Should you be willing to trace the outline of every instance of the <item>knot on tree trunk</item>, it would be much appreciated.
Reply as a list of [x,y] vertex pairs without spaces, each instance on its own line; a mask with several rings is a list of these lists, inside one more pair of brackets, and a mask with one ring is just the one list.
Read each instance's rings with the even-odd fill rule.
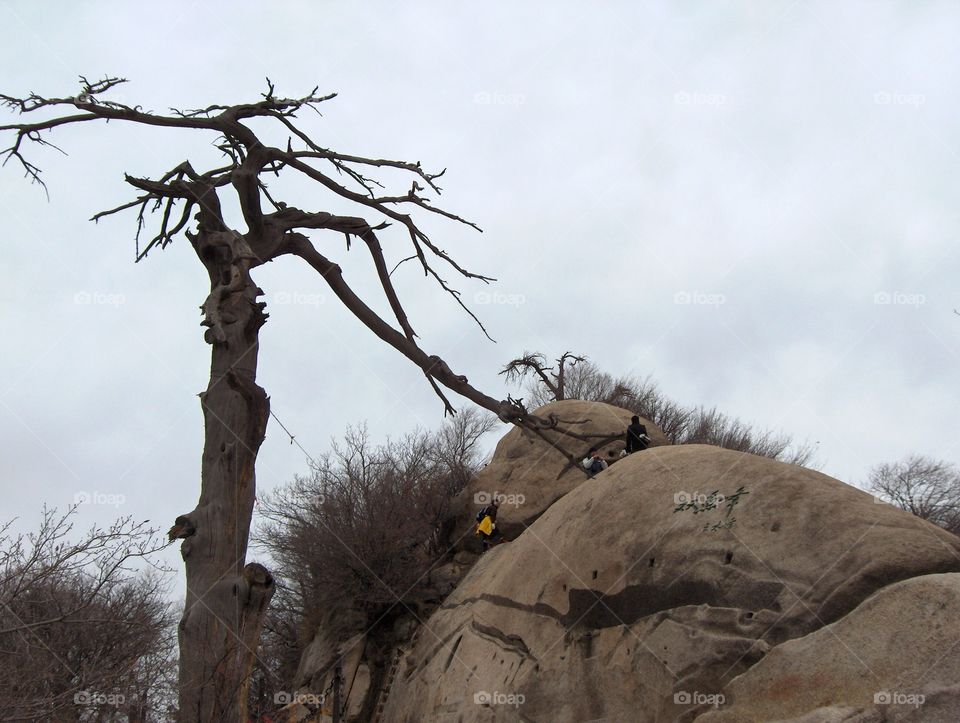
[[196,525],[186,514],[176,517],[174,524],[168,532],[168,540],[171,542],[176,539],[184,539],[196,534]]
[[263,591],[274,586],[274,579],[271,573],[262,565],[258,563],[252,562],[244,566],[242,575],[247,587],[251,590],[255,589]]

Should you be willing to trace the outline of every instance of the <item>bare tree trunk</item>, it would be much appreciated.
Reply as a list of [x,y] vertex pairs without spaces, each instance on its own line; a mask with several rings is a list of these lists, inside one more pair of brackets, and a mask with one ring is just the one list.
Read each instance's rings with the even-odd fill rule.
[[256,491],[254,467],[269,415],[269,402],[264,390],[255,383],[259,330],[267,318],[256,298],[262,293],[249,277],[252,258],[243,237],[230,231],[202,231],[192,240],[211,277],[211,293],[204,305],[207,341],[213,345],[209,387],[201,396],[205,430],[199,503],[193,511],[179,518],[170,536],[186,537],[181,550],[185,562],[187,582],[186,606],[179,627],[180,659],[180,722],[246,721],[247,682],[254,659],[264,614],[274,589],[272,576],[261,564],[246,564],[247,543]]

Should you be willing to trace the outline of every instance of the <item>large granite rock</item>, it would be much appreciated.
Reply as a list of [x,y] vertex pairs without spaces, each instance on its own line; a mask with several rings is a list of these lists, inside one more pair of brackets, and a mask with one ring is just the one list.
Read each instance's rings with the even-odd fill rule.
[[881,589],[840,620],[809,635],[777,646],[760,662],[726,686],[724,703],[712,712],[697,718],[697,723],[761,723],[779,719],[823,723],[834,720],[923,721],[954,723],[960,720],[960,573],[918,576]]
[[[504,496],[498,516],[498,528],[509,539],[516,537],[558,499],[587,479],[584,471],[570,466],[566,458],[549,443],[535,434],[515,427],[501,439],[490,462],[468,485],[455,501],[453,506],[458,522],[453,539],[460,542],[470,539],[475,515],[495,494]],[[587,438],[582,439],[551,430],[544,431],[544,436],[583,458],[592,446],[596,446],[609,463],[616,463],[624,446],[624,434],[633,413],[628,410],[599,402],[565,400],[548,404],[536,410],[535,414],[543,417],[556,416],[559,427]],[[669,441],[658,427],[648,420],[640,418],[652,439],[652,446],[668,445]]]
[[[395,677],[383,717],[393,721],[689,721],[709,711],[720,695],[753,688],[730,685],[739,676],[748,687],[750,669],[777,646],[808,635],[842,619],[879,589],[922,575],[960,571],[960,539],[839,481],[809,469],[705,445],[656,447],[627,457],[593,479],[557,483],[558,462],[533,454],[535,442],[503,439],[496,455],[510,460],[498,468],[511,489],[529,490],[541,504],[568,490],[516,539],[485,554],[419,633]],[[819,659],[827,681],[834,665],[850,667],[829,647]],[[917,621],[883,613],[887,625],[907,629]],[[906,655],[898,665],[916,671],[920,659]],[[929,607],[929,619],[948,624]]]

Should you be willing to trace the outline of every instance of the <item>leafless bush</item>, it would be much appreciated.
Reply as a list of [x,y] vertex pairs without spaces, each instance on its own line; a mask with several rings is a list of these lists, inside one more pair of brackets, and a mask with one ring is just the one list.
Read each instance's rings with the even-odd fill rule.
[[447,497],[452,497],[459,493],[483,464],[483,455],[479,445],[482,438],[497,427],[498,421],[495,417],[476,408],[469,408],[462,411],[443,425],[433,436],[432,459],[437,468],[437,473],[442,481],[446,482],[445,490]]
[[871,470],[868,480],[869,489],[893,504],[923,519],[928,520],[955,534],[960,534],[960,471],[954,464],[918,455],[911,455],[898,462],[880,464]]
[[11,536],[12,522],[0,529],[0,669],[0,720],[158,721],[167,719],[167,708],[175,699],[175,630],[165,595],[164,579],[159,569],[137,572],[163,544],[148,526],[123,517],[107,529],[92,528],[72,541],[74,506],[61,515],[54,509],[44,509],[39,531],[25,535]]
[[768,457],[793,464],[811,465],[815,449],[810,444],[795,444],[789,436],[760,429],[720,412],[716,408],[686,407],[667,397],[650,377],[614,376],[602,370],[586,358],[567,352],[548,368],[544,354],[525,352],[523,356],[510,362],[502,372],[512,381],[527,381],[526,394],[531,406],[539,406],[559,399],[577,399],[602,402],[628,409],[656,424],[672,444],[709,444]]
[[620,402],[603,400],[602,401],[629,409],[640,416],[650,420],[662,430],[669,441],[674,444],[684,443],[684,438],[689,428],[694,413],[693,409],[683,407],[666,396],[649,376],[643,379],[631,377],[620,377],[616,385],[626,390],[622,393]]
[[784,434],[776,434],[769,430],[759,430],[744,422],[720,412],[715,408],[708,409],[700,407],[691,411],[684,429],[677,444],[709,444],[763,456],[793,464],[809,465],[815,450],[810,444],[794,444],[789,436]]
[[566,385],[567,399],[587,399],[601,401],[619,406],[630,402],[636,392],[634,380],[626,377],[616,378],[609,374],[600,370],[590,362],[585,360],[571,369],[567,376]]
[[259,501],[263,520],[255,534],[255,541],[267,549],[275,563],[277,586],[266,621],[249,689],[249,712],[270,717],[276,712],[274,693],[291,688],[303,648],[321,624],[330,637],[342,636],[360,617],[361,624],[375,623],[400,601],[409,602],[432,563],[445,551],[450,499],[462,489],[481,464],[479,440],[497,424],[496,418],[472,409],[461,413],[435,433],[417,432],[375,447],[364,428],[348,430],[343,440],[319,460],[311,476],[298,478]]
[[443,527],[448,518],[451,497],[461,490],[480,464],[479,439],[496,424],[495,419],[469,410],[458,415],[437,433],[417,432],[379,446],[372,445],[365,428],[352,429],[321,458],[310,477],[300,477],[259,501],[264,520],[255,537],[275,559],[278,575],[278,603],[316,625],[326,608],[351,606],[372,616],[406,598],[432,564],[447,548]]

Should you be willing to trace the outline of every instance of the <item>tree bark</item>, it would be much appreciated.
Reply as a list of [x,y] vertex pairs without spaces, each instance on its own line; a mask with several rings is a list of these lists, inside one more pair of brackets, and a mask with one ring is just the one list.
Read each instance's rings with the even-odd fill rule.
[[211,292],[203,306],[206,341],[213,346],[208,389],[200,395],[205,431],[199,502],[193,511],[180,517],[170,535],[186,537],[180,550],[186,567],[187,591],[184,614],[179,625],[180,663],[180,722],[246,721],[247,679],[252,668],[263,619],[274,588],[273,578],[263,565],[246,562],[247,544],[255,497],[255,460],[264,438],[270,403],[264,390],[256,384],[259,330],[265,321],[264,304],[255,300],[262,292],[253,282],[248,271],[256,262],[243,237],[229,230],[206,230],[201,226],[200,233],[190,239],[210,275]]

